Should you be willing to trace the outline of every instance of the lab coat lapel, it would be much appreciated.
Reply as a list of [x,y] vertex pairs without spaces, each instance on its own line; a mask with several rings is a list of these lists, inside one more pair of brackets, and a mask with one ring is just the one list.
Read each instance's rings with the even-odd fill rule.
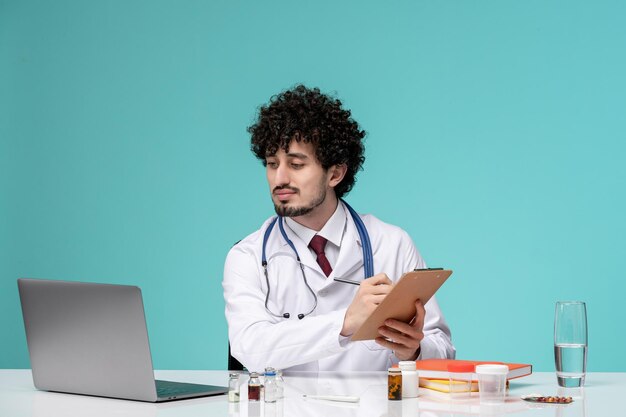
[[[334,267],[332,274],[333,277],[347,278],[351,274],[355,272],[358,268],[363,266],[363,256],[361,242],[354,221],[350,215],[348,215],[348,222],[345,234],[343,238],[338,258],[337,263]],[[364,277],[357,277],[360,280]]]
[[[305,272],[309,275],[309,270],[321,275],[325,279],[326,277],[311,251],[308,247],[308,242],[303,241],[285,224],[285,230],[289,238],[293,243],[297,251],[301,261],[307,271]],[[282,250],[293,252],[286,241],[282,237],[278,229],[278,233],[283,244]]]
[[303,242],[299,237],[294,235],[292,231],[290,238],[293,242],[297,250],[300,257],[302,263],[308,270],[312,270],[321,275],[325,279],[326,277],[313,254],[308,247],[308,243]]

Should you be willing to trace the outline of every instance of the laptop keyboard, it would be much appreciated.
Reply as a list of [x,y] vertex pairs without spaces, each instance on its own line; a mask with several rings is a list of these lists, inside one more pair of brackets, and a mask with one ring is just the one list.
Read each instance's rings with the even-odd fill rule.
[[156,380],[156,384],[157,394],[158,397],[175,397],[179,395],[183,395],[207,392],[211,392],[211,388],[216,388],[216,387],[205,385],[177,382],[158,380]]

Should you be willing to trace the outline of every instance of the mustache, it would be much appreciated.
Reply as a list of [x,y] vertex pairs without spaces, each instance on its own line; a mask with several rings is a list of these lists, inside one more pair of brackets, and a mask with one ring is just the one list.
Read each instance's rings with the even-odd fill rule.
[[287,186],[289,185],[286,185],[282,186],[277,186],[273,189],[272,193],[276,193],[276,191],[281,190],[290,190],[297,193],[299,192],[299,189],[295,187]]

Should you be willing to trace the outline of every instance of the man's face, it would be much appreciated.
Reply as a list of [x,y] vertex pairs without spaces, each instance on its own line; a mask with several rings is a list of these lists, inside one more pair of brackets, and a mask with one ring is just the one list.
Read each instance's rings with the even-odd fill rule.
[[315,154],[315,150],[313,144],[294,141],[290,143],[288,153],[280,148],[275,155],[266,156],[266,172],[271,195],[277,214],[281,216],[296,217],[308,214],[325,201],[328,188],[328,173],[322,167]]

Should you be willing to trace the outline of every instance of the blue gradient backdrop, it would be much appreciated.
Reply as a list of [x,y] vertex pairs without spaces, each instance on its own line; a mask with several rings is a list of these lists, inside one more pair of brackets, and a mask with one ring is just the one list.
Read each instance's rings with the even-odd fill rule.
[[348,200],[360,210],[407,229],[429,265],[450,267],[456,272],[437,296],[451,326],[459,358],[530,362],[539,371],[553,371],[552,333],[554,302],[565,298],[588,302],[590,371],[626,371],[623,295],[626,289],[623,252],[626,247],[626,144],[626,7],[624,1],[526,0],[344,2],[326,1],[0,1],[0,368],[30,367],[16,285],[17,277],[37,277],[140,285],[143,291],[156,369],[225,369],[227,336],[221,288],[223,259],[232,244],[254,230],[272,213],[262,166],[250,154],[246,130],[259,106],[272,95],[300,81],[338,95],[367,132],[367,164]]

